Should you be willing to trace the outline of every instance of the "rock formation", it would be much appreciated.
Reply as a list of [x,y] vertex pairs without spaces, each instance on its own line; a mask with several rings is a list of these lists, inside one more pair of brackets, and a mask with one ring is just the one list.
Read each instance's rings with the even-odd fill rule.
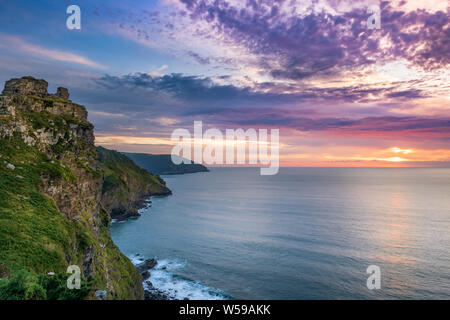
[[55,96],[61,99],[68,100],[69,98],[69,93],[67,88],[62,87],[58,87],[57,90],[57,94],[56,92]]
[[58,87],[56,94],[48,94],[48,84],[46,80],[40,79],[36,79],[30,76],[26,76],[21,78],[14,78],[6,81],[4,89],[2,95],[32,96],[35,96],[43,98],[48,97],[52,97],[67,100],[69,99],[69,93],[67,88],[62,87]]
[[7,81],[5,85],[4,89],[2,93],[4,95],[22,95],[20,96],[28,95],[32,95],[42,97],[48,96],[48,84],[46,80],[40,79],[39,80],[29,76],[25,77],[19,78],[14,78]]
[[[93,125],[88,122],[86,108],[68,100],[69,95],[67,89],[59,88],[55,96],[47,93],[48,82],[28,77],[8,80],[0,98],[0,265],[15,267],[20,266],[37,274],[60,272],[65,273],[68,265],[79,265],[84,277],[93,276],[96,281],[96,290],[106,290],[107,299],[143,299],[142,276],[113,243],[109,234],[110,216],[102,209],[101,202],[104,173],[99,164],[94,144]],[[92,292],[91,299],[97,297]]]
[[106,212],[114,219],[123,220],[141,215],[137,211],[147,205],[147,200],[150,196],[161,195],[168,195],[172,192],[166,187],[165,182],[159,176],[152,174],[136,165],[133,161],[124,155],[116,151],[106,149],[102,147],[97,147],[98,158],[105,177],[102,190],[102,198],[101,203]]

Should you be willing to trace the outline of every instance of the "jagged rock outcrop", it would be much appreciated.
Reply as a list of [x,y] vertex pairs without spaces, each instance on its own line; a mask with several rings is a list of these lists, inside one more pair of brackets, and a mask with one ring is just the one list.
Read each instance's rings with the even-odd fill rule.
[[30,96],[35,96],[43,98],[48,97],[52,97],[67,100],[69,99],[69,93],[67,88],[62,87],[58,87],[56,94],[48,94],[48,82],[42,79],[36,79],[30,76],[26,76],[21,78],[14,78],[6,81],[4,89],[2,95]]
[[48,84],[46,80],[40,79],[36,79],[32,77],[28,76],[26,77],[18,78],[14,78],[7,81],[5,85],[4,89],[2,93],[4,95],[22,95],[20,96],[28,95],[32,95],[37,96],[44,97],[48,95]]
[[67,88],[62,87],[58,87],[55,95],[56,97],[61,99],[68,100],[69,98],[69,93]]
[[97,290],[106,290],[108,299],[143,299],[142,277],[132,264],[113,243],[109,234],[110,217],[101,207],[103,172],[99,164],[94,144],[93,125],[88,122],[86,108],[68,100],[68,91],[59,87],[57,95],[48,95],[47,90],[48,82],[30,77],[8,80],[0,98],[0,264],[19,266],[38,273],[64,272],[68,265],[79,265],[85,277],[95,276]]

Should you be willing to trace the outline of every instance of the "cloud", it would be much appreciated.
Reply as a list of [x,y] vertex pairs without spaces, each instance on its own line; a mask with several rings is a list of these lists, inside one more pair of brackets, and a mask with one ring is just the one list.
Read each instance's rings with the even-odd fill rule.
[[259,83],[250,82],[248,86],[233,85],[231,77],[226,76],[216,78],[185,75],[178,73],[163,75],[136,72],[131,74],[116,76],[106,75],[94,80],[97,86],[104,89],[133,92],[139,99],[144,95],[148,98],[158,96],[170,97],[186,103],[205,105],[214,104],[213,108],[220,110],[220,107],[233,106],[253,106],[258,102],[260,107],[276,104],[287,104],[316,101],[351,102],[366,101],[369,97],[374,101],[381,101],[386,102],[387,97],[400,100],[407,99],[426,98],[427,94],[419,89],[403,90],[401,85],[393,83],[389,86],[375,87],[360,85],[341,87],[329,87],[325,88],[298,86],[293,85],[289,86],[271,82]]
[[154,120],[154,121],[159,124],[163,126],[171,126],[178,123],[178,120],[173,118],[163,117],[159,117]]
[[[450,138],[450,120],[445,118],[396,115],[389,114],[390,108],[405,106],[405,99],[424,99],[424,94],[418,90],[398,90],[398,86],[379,88],[368,88],[361,86],[338,88],[306,88],[303,92],[283,93],[275,91],[280,88],[271,82],[261,86],[239,87],[232,84],[219,84],[212,78],[172,74],[161,76],[153,76],[143,72],[119,76],[104,76],[95,80],[95,92],[101,96],[96,100],[105,102],[106,98],[111,99],[103,106],[110,110],[116,105],[116,112],[122,112],[127,108],[126,114],[139,126],[147,126],[143,119],[150,119],[153,124],[168,128],[176,126],[190,126],[194,120],[203,120],[210,125],[222,128],[238,127],[277,128],[302,132],[334,132],[339,135],[386,136],[393,135]],[[363,107],[370,96],[376,104],[371,108]],[[127,118],[120,124],[125,124],[131,120]],[[383,107],[387,100],[391,102]],[[363,101],[360,105],[354,101]],[[104,107],[97,105],[98,110]],[[338,108],[335,103],[341,103]]]
[[128,91],[129,90],[139,93],[144,94],[148,97],[157,95],[160,96],[165,95],[173,98],[190,102],[208,102],[215,101],[217,102],[234,100],[242,98],[250,99],[258,95],[251,92],[249,88],[241,88],[231,85],[218,85],[209,77],[190,76],[174,73],[167,75],[154,75],[147,73],[134,73],[129,75],[115,76],[106,75],[94,81],[99,86],[106,89]]
[[203,57],[196,53],[188,50],[187,55],[193,58],[200,64],[205,65],[210,64],[210,58],[206,57]]
[[343,71],[370,65],[382,61],[387,62],[402,58],[410,62],[413,66],[427,70],[447,68],[450,63],[450,10],[431,12],[419,9],[406,12],[399,7],[394,9],[387,1],[382,2],[381,16],[382,20],[382,30],[369,30],[366,25],[368,15],[365,7],[359,6],[341,13],[323,10],[319,11],[312,9],[300,11],[294,1],[248,1],[243,4],[225,0],[181,0],[192,22],[203,28],[205,34],[215,34],[217,39],[222,39],[222,46],[230,43],[241,46],[259,58],[259,66],[276,79],[300,80],[321,74],[338,74]]
[[25,41],[20,38],[4,34],[0,34],[0,46],[6,49],[10,50],[12,49],[26,53],[31,55],[38,56],[48,59],[58,61],[74,63],[84,65],[90,67],[102,69],[106,68],[106,67],[85,57],[70,52],[45,48],[34,44],[29,43]]

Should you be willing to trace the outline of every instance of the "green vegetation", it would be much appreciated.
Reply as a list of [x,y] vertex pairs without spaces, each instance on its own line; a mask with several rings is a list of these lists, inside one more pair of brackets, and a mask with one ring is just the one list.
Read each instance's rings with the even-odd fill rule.
[[170,153],[169,155],[160,154],[158,155],[149,154],[137,153],[123,153],[141,167],[153,173],[161,175],[182,174],[188,173],[205,172],[209,171],[206,167],[200,164],[195,163],[186,159],[184,159],[186,163],[182,163],[177,165],[173,163]]
[[38,129],[51,130],[56,133],[69,134],[71,130],[70,125],[74,125],[79,126],[84,129],[93,129],[93,125],[86,121],[69,114],[56,115],[45,110],[38,112],[25,112],[23,111],[19,112],[23,119],[32,123],[33,129],[37,130]]
[[93,177],[93,178],[97,179],[102,177],[102,172],[98,170],[96,170],[92,168],[87,164],[79,159],[74,159],[74,162],[77,164],[78,168],[81,168],[85,170],[90,173]]
[[54,101],[47,99],[48,100],[44,100],[44,108],[52,108],[54,105]]
[[130,197],[130,193],[135,193],[138,189],[147,194],[167,194],[171,192],[165,185],[165,183],[159,176],[152,174],[136,165],[131,159],[116,151],[106,149],[102,147],[96,147],[101,167],[104,172],[103,194],[108,194],[109,193],[122,201],[127,201]]
[[65,100],[57,97],[48,96],[50,97],[42,97],[36,96],[35,96],[32,95],[27,97],[32,98],[32,99],[39,102],[43,102],[45,107],[46,101],[47,103],[51,102],[53,106],[53,102],[60,102],[64,103],[68,101]]
[[0,281],[0,299],[3,300],[39,300],[46,299],[46,291],[43,287],[39,282],[39,276],[36,275],[25,270],[20,270],[14,275]]
[[105,193],[115,188],[120,186],[121,183],[123,183],[119,178],[112,174],[108,174],[110,175],[105,176],[102,189],[102,193]]
[[[62,271],[67,267],[66,257],[72,247],[80,228],[68,220],[66,216],[60,213],[50,197],[38,191],[43,184],[41,176],[47,176],[53,179],[60,179],[73,181],[75,178],[69,168],[62,165],[59,161],[48,159],[46,155],[25,144],[19,139],[0,139],[1,160],[0,175],[0,262],[6,262],[7,266],[21,266],[37,272]],[[7,164],[12,164],[14,169],[7,168]]]
[[20,269],[9,276],[0,281],[0,300],[82,300],[86,298],[92,290],[94,283],[94,278],[82,279],[80,289],[74,290],[67,289],[67,284],[68,274],[58,273],[53,275],[43,274],[35,274],[24,269]]
[[[97,192],[103,173],[98,167],[97,154],[93,145],[92,125],[84,117],[78,118],[74,114],[85,114],[83,107],[76,105],[62,105],[58,99],[23,96],[11,98],[15,115],[2,115],[0,125],[0,299],[95,299],[94,290],[107,290],[107,299],[138,299],[143,297],[142,278],[129,260],[119,250],[111,240],[108,229],[110,218],[106,211],[98,209],[99,205]],[[93,276],[82,280],[82,290],[68,290],[65,282],[67,278],[66,269],[69,264],[79,266]],[[60,112],[58,106],[63,106],[66,113]],[[27,105],[32,100],[34,106]],[[88,268],[85,261],[90,261]],[[50,277],[49,272],[56,273]]]
[[[88,229],[82,225],[71,222],[67,217],[58,211],[53,200],[48,196],[38,191],[43,183],[41,176],[48,176],[50,179],[72,181],[76,179],[69,168],[56,160],[51,160],[35,148],[26,145],[20,138],[0,139],[1,160],[0,171],[0,274],[3,278],[0,282],[0,299],[83,299],[91,292],[93,279],[82,280],[82,290],[68,290],[65,283],[68,276],[64,273],[67,267],[67,256],[71,256],[73,263],[82,263],[81,252],[72,255],[73,248],[77,246],[82,249],[92,244]],[[56,272],[55,276],[48,276],[47,272]],[[6,167],[13,164],[14,169]]]

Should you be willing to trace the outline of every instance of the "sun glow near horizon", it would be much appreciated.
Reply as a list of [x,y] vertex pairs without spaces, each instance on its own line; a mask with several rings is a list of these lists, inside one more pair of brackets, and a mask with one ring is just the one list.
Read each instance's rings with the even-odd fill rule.
[[175,0],[149,2],[141,1],[109,2],[102,7],[88,2],[81,5],[84,19],[82,32],[69,31],[61,18],[41,20],[43,14],[59,18],[66,8],[63,3],[47,4],[18,0],[0,3],[0,15],[5,23],[0,36],[2,80],[28,75],[46,79],[51,86],[64,86],[71,90],[71,99],[86,106],[90,120],[95,126],[97,144],[123,151],[151,153],[169,153],[173,145],[169,135],[177,128],[189,128],[195,120],[217,128],[231,128],[280,129],[280,165],[311,166],[447,166],[450,161],[450,57],[447,44],[450,25],[450,7],[448,1],[439,0],[428,3],[419,0],[380,2],[381,29],[367,28],[367,8],[373,1],[326,0],[299,6],[295,1],[254,1],[251,6],[236,0],[190,2]]
[[[447,167],[450,163],[450,150],[442,149],[422,149],[398,146],[393,146],[386,148],[380,148],[369,147],[361,148],[357,147],[339,148],[327,148],[325,153],[323,148],[317,147],[293,145],[286,143],[280,142],[280,166],[284,167],[311,166],[323,167],[336,166],[340,167],[344,166],[349,167],[399,167],[442,166]],[[170,154],[172,149],[177,144],[169,137],[155,137],[121,136],[101,134],[96,137],[96,144],[117,150],[122,152],[145,153]],[[248,140],[236,140],[236,145],[246,145],[246,151],[248,154]],[[202,140],[203,147],[214,144],[214,139]],[[217,146],[224,149],[232,143],[229,141],[225,140]],[[193,138],[188,141],[194,145],[197,141]],[[281,135],[280,140],[284,140]]]

